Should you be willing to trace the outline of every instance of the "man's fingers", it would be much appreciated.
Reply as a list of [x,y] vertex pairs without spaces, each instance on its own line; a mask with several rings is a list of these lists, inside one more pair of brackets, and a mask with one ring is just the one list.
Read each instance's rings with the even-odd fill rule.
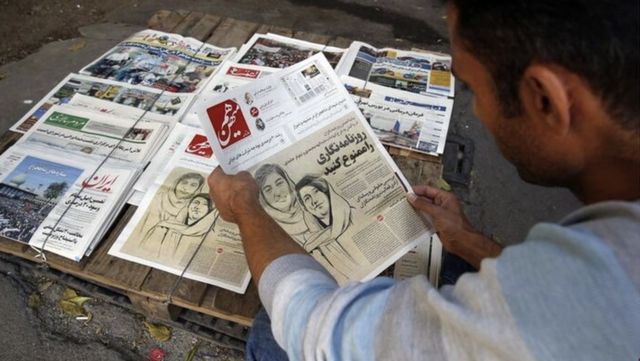
[[441,214],[443,210],[441,207],[434,204],[428,199],[424,197],[418,195],[414,193],[408,193],[407,196],[408,201],[417,209],[422,211],[433,217],[437,217]]
[[426,185],[417,185],[412,187],[415,194],[432,199],[438,197],[436,196],[449,195],[449,193],[440,189]]

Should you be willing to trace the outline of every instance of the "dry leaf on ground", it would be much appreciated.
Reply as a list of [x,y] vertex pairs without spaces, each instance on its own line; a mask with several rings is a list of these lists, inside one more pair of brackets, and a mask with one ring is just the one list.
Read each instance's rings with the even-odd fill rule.
[[58,302],[59,307],[61,308],[64,313],[73,317],[87,317],[87,320],[90,320],[92,316],[83,306],[87,301],[92,300],[92,298],[79,296],[77,295],[76,291],[70,288],[66,288],[64,291],[62,296]]
[[151,336],[157,340],[162,342],[167,341],[171,338],[171,329],[168,327],[160,324],[156,324],[145,321],[144,320],[144,324]]

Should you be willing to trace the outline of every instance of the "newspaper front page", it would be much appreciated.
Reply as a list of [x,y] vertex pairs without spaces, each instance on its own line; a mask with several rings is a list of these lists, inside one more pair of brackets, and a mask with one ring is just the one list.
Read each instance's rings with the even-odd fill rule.
[[33,128],[20,139],[20,143],[43,150],[58,150],[65,153],[101,159],[108,157],[134,164],[144,165],[160,144],[167,132],[167,126],[161,123],[129,120],[109,116],[71,107],[52,106],[42,117],[42,121],[37,123]]
[[160,90],[138,86],[76,74],[70,74],[10,128],[14,131],[24,133],[30,129],[52,106],[70,104],[79,105],[92,110],[112,113],[117,116],[128,117],[138,117],[147,110],[147,115],[152,115],[155,120],[171,123],[175,123],[179,121],[187,110],[193,99],[193,95],[167,93]]
[[254,176],[261,190],[260,200],[264,208],[281,226],[340,282],[373,278],[419,242],[430,237],[430,226],[406,200],[405,195],[409,188],[409,184],[379,142],[322,54],[319,54],[271,76],[231,90],[217,97],[206,95],[196,101],[194,105],[221,166],[228,174],[248,169]]
[[208,193],[207,177],[218,163],[213,154],[207,138],[196,129],[190,128],[167,165],[145,194],[138,209],[110,250],[111,255],[159,269],[188,278],[214,285],[240,293],[244,293],[249,282],[250,275],[238,229],[236,225],[224,221],[220,217]]
[[441,97],[425,96],[369,85],[365,89],[360,87],[348,77],[343,76],[341,79],[369,124],[382,143],[398,147],[411,149],[434,155],[443,154],[453,106],[453,99]]
[[322,52],[333,67],[337,66],[345,51],[345,49],[323,45],[270,33],[268,34],[260,34],[256,33],[249,41],[242,46],[235,58],[235,62],[242,64],[246,64],[275,69],[282,69],[291,66],[308,58],[315,54]]
[[8,150],[0,156],[0,235],[13,240],[29,244],[77,261],[84,256],[96,239],[100,239],[106,231],[110,220],[118,213],[124,203],[124,197],[138,173],[137,169],[111,163],[105,163],[99,168],[97,163],[52,150],[42,152],[21,143]]
[[153,30],[143,30],[133,35],[110,50],[94,62],[81,70],[81,74],[123,82],[136,85],[141,85],[164,90],[175,93],[193,93],[198,92],[222,62],[235,53],[235,48],[219,48],[209,44],[203,43],[195,39]]
[[377,49],[368,44],[360,42],[353,42],[350,46],[336,70],[339,75],[346,75],[364,82],[375,84],[386,87],[410,92],[418,94],[427,94],[451,97],[455,95],[454,78],[451,72],[451,57],[444,54],[400,50],[391,48]]

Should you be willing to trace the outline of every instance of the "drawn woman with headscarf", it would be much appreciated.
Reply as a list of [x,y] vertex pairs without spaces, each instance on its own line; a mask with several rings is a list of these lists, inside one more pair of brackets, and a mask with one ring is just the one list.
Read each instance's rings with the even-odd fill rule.
[[313,217],[307,223],[309,230],[303,247],[330,272],[339,274],[347,278],[353,277],[357,273],[359,264],[341,244],[340,238],[351,224],[351,206],[344,198],[337,194],[326,180],[317,176],[307,175],[296,184],[295,189],[298,197],[304,207]]
[[304,210],[296,196],[295,189],[295,184],[290,178],[284,169],[277,165],[273,164],[263,164],[255,173],[255,178],[260,190],[259,199],[263,208],[281,227],[299,243],[303,244],[305,240],[304,235],[309,232],[307,223],[312,217]]
[[204,193],[199,193],[191,198],[187,207],[187,211],[184,215],[182,219],[169,220],[160,222],[150,229],[146,237],[155,238],[159,241],[159,246],[157,252],[157,257],[162,260],[172,261],[171,260],[179,261],[176,257],[183,257],[191,247],[188,246],[197,246],[212,228],[218,215],[208,194]]
[[187,207],[193,196],[200,192],[204,184],[205,179],[200,173],[190,172],[180,176],[172,187],[163,191],[158,192],[149,206],[147,212],[142,221],[139,233],[141,236],[140,247],[144,250],[152,252],[157,249],[158,244],[152,241],[155,238],[150,236],[150,231],[161,222],[168,221],[175,221],[183,219],[187,216]]

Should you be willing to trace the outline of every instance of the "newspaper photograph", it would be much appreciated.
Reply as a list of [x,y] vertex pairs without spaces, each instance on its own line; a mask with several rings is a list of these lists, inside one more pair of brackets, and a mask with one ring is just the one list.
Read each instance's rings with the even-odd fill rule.
[[434,155],[443,154],[453,105],[453,99],[441,97],[422,96],[390,89],[369,85],[367,90],[352,84],[349,78],[343,76],[342,79],[348,92],[352,95],[353,99],[378,138],[382,143]]
[[322,52],[333,67],[338,64],[346,49],[337,48],[279,35],[275,34],[256,34],[240,49],[235,58],[236,63],[279,69],[288,67],[306,59],[317,53]]
[[268,77],[231,90],[219,96],[206,95],[196,101],[194,105],[220,164],[227,173],[249,170],[261,188],[260,200],[265,210],[303,247],[341,283],[351,280],[372,279],[418,243],[431,235],[431,225],[405,200],[409,184],[376,137],[323,55],[319,54]]
[[360,87],[366,88],[365,84],[373,84],[418,94],[428,94],[442,96],[453,97],[455,93],[455,81],[451,69],[451,59],[450,55],[426,52],[407,51],[389,48],[377,49],[365,43],[359,42],[353,42],[346,52],[336,71],[341,77],[345,75],[361,81]]
[[[11,127],[11,131],[25,133],[54,105],[74,104],[94,110],[113,113],[119,116],[138,117],[147,110],[149,115],[154,115],[153,119],[170,123],[174,123],[180,120],[187,110],[193,99],[192,95],[164,93],[160,90],[147,88],[113,81],[75,74],[69,74],[48,94]],[[94,104],[88,99],[97,100]]]
[[71,157],[66,154],[51,151],[44,153],[18,145],[11,148],[0,157],[0,235],[13,240],[29,244],[36,248],[41,248],[78,262],[83,257],[92,243],[104,235],[114,215],[121,209],[123,197],[137,173],[137,169],[117,167],[105,164],[96,171],[98,164],[89,162],[85,159]]
[[224,288],[239,293],[244,293],[249,282],[250,276],[237,226],[226,222],[220,217],[208,193],[207,176],[218,164],[206,137],[194,129],[182,142],[169,162],[167,166],[146,193],[138,209],[110,250],[111,255],[178,275],[184,273],[184,277]]
[[162,123],[139,121],[117,118],[70,107],[53,106],[42,117],[42,121],[38,123],[20,139],[20,142],[42,149],[57,150],[64,153],[103,159],[108,156],[112,159],[143,165],[146,163],[166,134],[167,126]]
[[222,62],[235,52],[236,48],[219,48],[209,44],[203,43],[193,38],[151,30],[143,30],[133,35],[110,50],[94,62],[81,70],[81,74],[160,89],[175,93],[191,93],[198,92]]

